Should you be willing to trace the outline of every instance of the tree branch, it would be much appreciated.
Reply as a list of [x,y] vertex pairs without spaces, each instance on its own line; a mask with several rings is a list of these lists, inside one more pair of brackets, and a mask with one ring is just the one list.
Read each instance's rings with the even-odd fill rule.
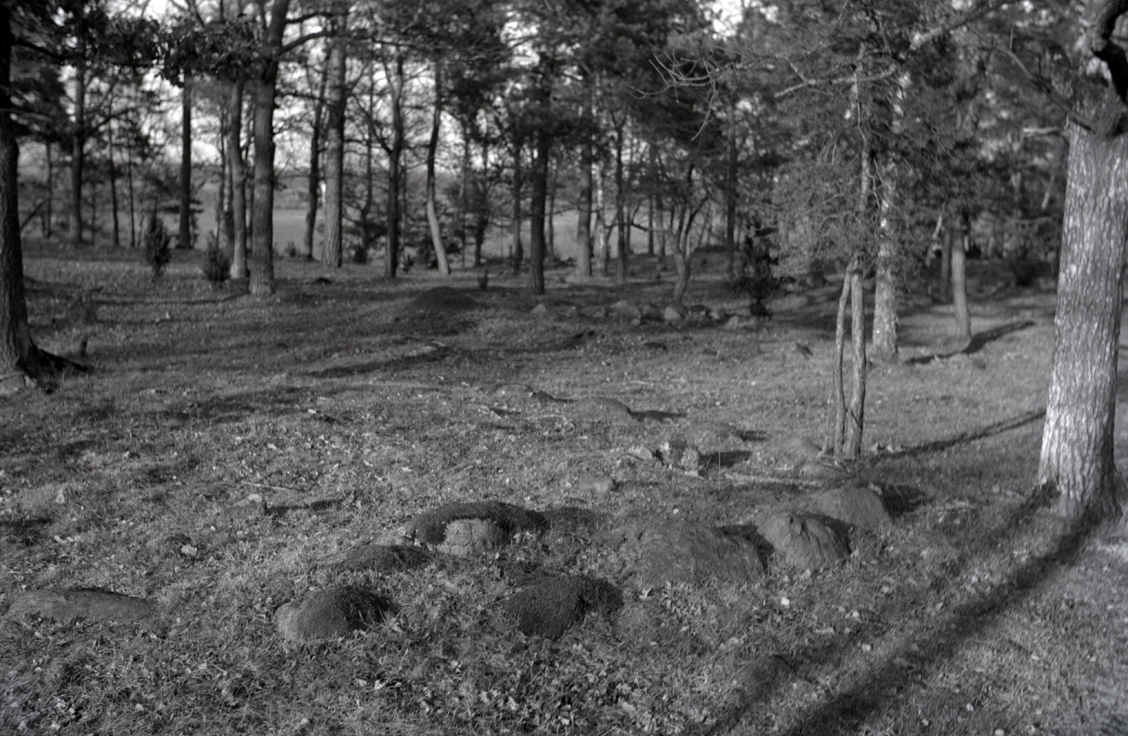
[[924,46],[948,33],[971,23],[985,16],[994,11],[1011,4],[1015,0],[985,0],[985,1],[963,14],[946,23],[924,32],[915,35],[910,45],[910,53],[918,51]]
[[1106,0],[1098,12],[1088,40],[1090,49],[1094,56],[1105,63],[1109,71],[1116,94],[1122,102],[1128,103],[1128,56],[1123,49],[1112,40],[1117,20],[1128,11],[1128,0]]

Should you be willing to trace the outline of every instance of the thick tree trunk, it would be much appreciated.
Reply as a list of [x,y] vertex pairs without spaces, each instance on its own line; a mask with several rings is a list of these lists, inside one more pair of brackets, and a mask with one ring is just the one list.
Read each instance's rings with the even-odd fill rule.
[[246,174],[242,148],[243,102],[244,82],[240,80],[232,84],[228,104],[229,123],[227,148],[228,164],[231,174],[231,186],[232,240],[227,246],[232,256],[230,273],[232,278],[239,279],[247,277],[249,273],[247,263]]
[[0,395],[22,388],[28,357],[32,349],[22,267],[18,198],[18,146],[9,111],[11,107],[10,88],[12,40],[10,6],[0,2]]
[[[470,138],[469,125],[464,120],[461,124],[462,138],[462,158],[460,170],[459,196],[457,216],[462,262],[463,267],[466,268],[466,259],[469,241],[468,237],[468,225],[467,212],[469,201],[469,190],[471,159]],[[476,259],[472,265],[476,268],[479,264]]]
[[250,281],[250,292],[257,297],[272,295],[275,287],[273,256],[274,161],[275,149],[273,125],[277,77],[280,53],[290,0],[274,0],[266,39],[268,59],[263,60],[255,91],[254,134],[255,161],[254,166],[253,258],[254,264]]
[[343,262],[343,228],[344,150],[346,91],[346,41],[344,35],[347,19],[342,12],[335,19],[335,35],[331,42],[326,68],[327,84],[327,135],[325,157],[325,237],[321,260],[322,264],[331,268],[340,268]]
[[856,266],[850,273],[851,287],[852,355],[853,370],[852,375],[852,392],[847,414],[847,428],[842,453],[844,459],[855,460],[860,456],[864,426],[864,413],[866,386],[866,363],[865,306],[862,268]]
[[192,78],[186,75],[182,92],[181,149],[181,157],[179,177],[179,220],[177,248],[182,249],[189,249],[193,247],[192,230],[192,124]]
[[431,131],[426,154],[426,211],[432,244],[435,251],[439,273],[444,276],[449,276],[451,272],[446,249],[442,239],[441,228],[437,212],[436,177],[436,157],[440,133],[442,113],[442,71],[441,62],[436,61],[435,65],[434,78],[435,89]]
[[1069,125],[1070,150],[1052,365],[1037,484],[1042,492],[1055,498],[1055,510],[1070,517],[1096,521],[1119,518],[1121,510],[1117,498],[1118,478],[1113,455],[1119,335],[1122,313],[1125,243],[1128,239],[1128,138],[1123,133],[1104,135]]
[[71,206],[68,237],[70,244],[76,246],[82,244],[82,210],[85,151],[86,125],[85,120],[86,70],[83,58],[85,54],[85,44],[80,36],[78,54],[79,60],[75,69],[74,90],[74,100],[71,165],[70,169],[71,177]]
[[544,275],[544,263],[546,251],[546,207],[548,192],[549,154],[550,142],[548,133],[542,130],[537,133],[530,185],[530,237],[528,290],[531,295],[543,295],[545,290]]
[[591,229],[594,177],[593,173],[594,157],[594,112],[593,103],[594,91],[589,72],[585,71],[583,79],[585,85],[581,118],[583,140],[580,151],[580,188],[577,205],[576,252],[576,274],[582,277],[592,275],[593,239]]
[[831,407],[831,423],[824,446],[824,453],[840,457],[845,437],[847,404],[845,396],[844,381],[845,329],[847,312],[849,307],[852,283],[850,275],[855,267],[852,262],[845,271],[836,316],[835,347],[835,360],[832,372]]
[[[322,128],[324,124],[324,115],[326,103],[326,89],[332,61],[328,61],[322,71],[317,95],[313,103],[313,123],[311,132],[307,186],[307,205],[301,255],[308,260],[313,258],[317,219],[317,212],[320,204]],[[322,253],[323,263],[325,253],[323,247]]]

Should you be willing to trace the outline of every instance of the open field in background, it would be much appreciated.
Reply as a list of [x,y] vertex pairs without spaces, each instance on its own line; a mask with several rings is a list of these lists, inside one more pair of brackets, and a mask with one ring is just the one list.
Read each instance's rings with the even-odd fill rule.
[[[260,302],[235,283],[214,291],[199,276],[200,253],[176,253],[165,278],[154,283],[135,253],[27,248],[26,261],[33,332],[42,347],[87,361],[95,372],[64,380],[53,395],[27,391],[5,402],[0,426],[0,733],[504,734],[1125,734],[1128,725],[1128,542],[1105,533],[1083,538],[1023,502],[1036,468],[1052,335],[1053,292],[1015,288],[998,264],[971,263],[974,341],[970,350],[946,357],[951,311],[911,284],[902,318],[903,363],[870,369],[864,461],[845,470],[825,465],[811,449],[822,437],[832,355],[836,285],[779,296],[772,321],[727,320],[748,306],[720,277],[721,257],[700,263],[686,302],[704,306],[682,324],[618,319],[614,303],[666,305],[673,279],[639,256],[629,285],[564,285],[565,270],[549,270],[543,301],[524,294],[524,281],[492,268],[488,291],[462,270],[449,281],[415,270],[390,284],[370,265],[327,271],[312,263],[280,259],[278,294]],[[772,554],[762,580],[641,585],[631,537],[677,523],[710,528],[754,523],[772,509],[802,508],[815,494],[846,487],[879,493],[892,519],[873,531],[852,530],[847,560],[813,572]],[[494,499],[571,520],[488,553],[403,571],[362,569],[345,563],[359,544],[397,540],[413,519],[443,503]],[[301,647],[284,642],[276,629],[279,606],[340,583],[372,589],[394,602],[395,615],[351,637]],[[536,575],[583,576],[609,582],[623,595],[621,609],[592,613],[555,639],[520,633],[505,604]],[[139,621],[56,620],[28,613],[28,594],[93,587],[142,598],[154,607]],[[653,451],[681,442],[700,451],[694,465],[661,462]],[[1128,418],[1120,408],[1117,451],[1128,452]]]

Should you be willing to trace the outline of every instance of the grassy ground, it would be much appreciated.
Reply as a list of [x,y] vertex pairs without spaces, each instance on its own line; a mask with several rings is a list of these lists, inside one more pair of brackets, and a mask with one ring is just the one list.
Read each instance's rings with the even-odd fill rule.
[[[672,285],[643,260],[628,287],[563,285],[563,271],[550,271],[546,314],[536,315],[521,282],[493,271],[487,292],[466,272],[448,282],[477,301],[477,309],[429,312],[426,291],[446,281],[414,271],[393,284],[378,280],[376,267],[352,266],[329,273],[310,263],[281,261],[278,295],[256,302],[238,284],[214,291],[199,278],[198,254],[180,255],[156,284],[132,255],[31,251],[26,262],[34,333],[42,347],[68,355],[84,351],[95,373],[65,380],[52,396],[30,391],[5,400],[0,428],[0,612],[31,591],[97,587],[149,599],[158,613],[130,624],[11,616],[0,619],[0,733],[499,734],[503,733],[1128,734],[1128,544],[1108,533],[1084,538],[1022,503],[1036,466],[1052,331],[1053,293],[1008,287],[1005,274],[983,267],[973,280],[975,352],[928,361],[946,345],[951,311],[920,294],[908,297],[902,324],[903,362],[870,370],[865,459],[843,479],[815,481],[795,471],[822,432],[833,341],[834,288],[812,291],[754,329],[727,330],[703,319],[682,326],[618,321],[607,308],[620,299],[664,305]],[[823,486],[849,483],[879,489],[892,508],[891,526],[852,538],[854,553],[843,565],[811,574],[773,564],[763,583],[636,589],[605,539],[622,519],[738,524]],[[344,570],[333,561],[358,543],[390,538],[417,514],[444,503],[494,498],[541,511],[570,505],[601,513],[603,528],[527,539],[484,559],[386,575]],[[603,578],[622,587],[627,603],[616,617],[592,616],[553,642],[517,633],[498,605],[513,589],[501,569],[512,561]],[[284,645],[272,620],[277,607],[312,590],[342,583],[369,586],[393,600],[399,611],[390,621],[348,639],[301,647]],[[614,397],[639,416],[519,400],[495,387],[516,382],[561,398]],[[718,460],[692,475],[638,457],[674,437]],[[719,278],[717,257],[692,285],[687,301],[733,312],[746,305]],[[267,512],[247,513],[238,504],[258,494]]]

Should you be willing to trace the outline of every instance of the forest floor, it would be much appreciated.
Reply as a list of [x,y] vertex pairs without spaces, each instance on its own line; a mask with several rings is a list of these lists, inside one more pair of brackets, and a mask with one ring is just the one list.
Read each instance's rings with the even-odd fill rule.
[[[564,284],[565,267],[550,268],[546,298],[526,296],[523,281],[492,268],[488,290],[467,270],[448,280],[414,271],[389,284],[374,265],[327,271],[312,263],[280,260],[277,295],[256,301],[238,283],[214,290],[200,277],[199,254],[178,253],[163,279],[154,282],[134,253],[29,250],[25,261],[34,336],[42,348],[86,361],[93,372],[64,379],[54,392],[24,391],[3,401],[0,423],[0,733],[129,734],[625,734],[1128,734],[1128,535],[1112,530],[1082,535],[1025,501],[1036,470],[1052,340],[1053,291],[1015,287],[999,264],[971,263],[974,343],[952,356],[951,310],[914,285],[901,314],[901,362],[869,368],[863,460],[843,469],[816,457],[824,433],[833,354],[835,285],[778,296],[769,321],[714,319],[748,308],[721,278],[719,254],[698,265],[686,302],[705,306],[677,325],[661,319],[673,278],[642,257],[629,284]],[[882,498],[891,519],[874,530],[851,529],[846,560],[810,570],[769,555],[766,577],[642,585],[625,539],[651,529],[729,529],[842,487],[868,489]],[[435,552],[416,568],[357,564],[356,550],[402,538],[414,518],[445,504],[489,499],[575,522],[516,537],[497,549],[455,560]],[[375,591],[395,612],[349,636],[297,645],[278,633],[279,607],[340,584]],[[580,607],[558,638],[519,632],[508,602],[522,587],[516,568],[545,579],[597,579],[615,587],[622,605]],[[1119,410],[1117,451],[1128,452],[1128,418]],[[682,445],[699,453],[690,463],[660,460]],[[642,320],[624,319],[620,299],[643,308]]]

